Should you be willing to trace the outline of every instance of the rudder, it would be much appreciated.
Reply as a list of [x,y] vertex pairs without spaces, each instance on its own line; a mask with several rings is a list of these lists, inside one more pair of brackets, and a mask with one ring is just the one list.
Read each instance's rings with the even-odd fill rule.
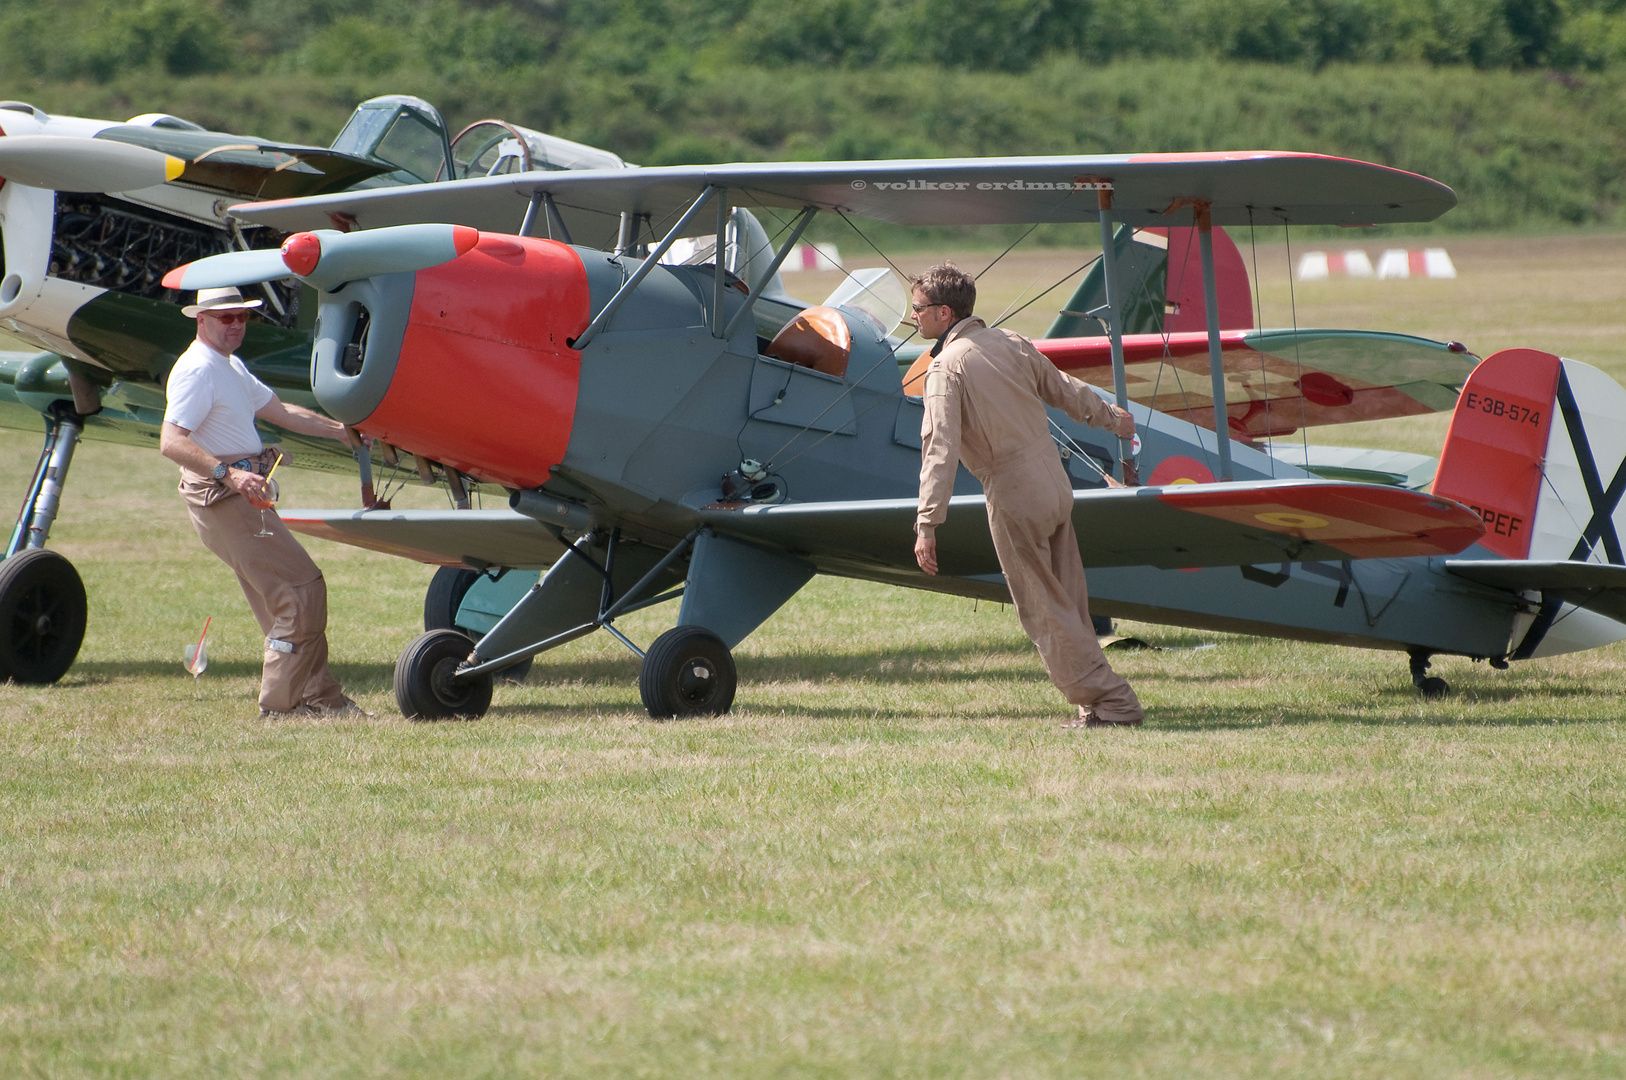
[[1626,481],[1626,388],[1596,368],[1533,349],[1509,349],[1493,354],[1476,367],[1463,386],[1440,458],[1432,493],[1467,504],[1483,517],[1487,531],[1480,545],[1506,559],[1626,563],[1620,536],[1626,527],[1620,504]]

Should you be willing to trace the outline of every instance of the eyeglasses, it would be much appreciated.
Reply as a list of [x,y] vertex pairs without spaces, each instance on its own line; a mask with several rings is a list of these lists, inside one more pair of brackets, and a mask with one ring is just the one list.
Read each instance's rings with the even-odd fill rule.
[[205,312],[204,314],[222,323],[229,324],[246,324],[249,319],[249,311],[239,309],[238,310]]
[[925,304],[911,304],[911,310],[914,314],[918,314],[927,309],[946,305],[940,304],[929,303]]

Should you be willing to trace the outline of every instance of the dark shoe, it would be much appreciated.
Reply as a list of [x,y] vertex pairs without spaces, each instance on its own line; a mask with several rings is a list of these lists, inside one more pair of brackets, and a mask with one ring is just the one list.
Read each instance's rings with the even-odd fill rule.
[[336,706],[322,707],[320,711],[323,716],[330,718],[375,718],[375,714],[368,712],[352,699],[345,697],[342,704]]
[[258,717],[263,720],[268,719],[280,720],[312,718],[322,715],[320,710],[308,705],[300,705],[288,711],[277,711],[261,709]]
[[1093,709],[1080,705],[1077,718],[1065,721],[1060,725],[1065,728],[1074,728],[1135,727],[1142,726],[1143,720],[1139,716],[1133,719],[1111,720],[1103,718],[1096,714]]
[[1125,728],[1142,726],[1143,722],[1142,718],[1110,720],[1102,718],[1092,713],[1085,721],[1085,726],[1089,728],[1123,727]]

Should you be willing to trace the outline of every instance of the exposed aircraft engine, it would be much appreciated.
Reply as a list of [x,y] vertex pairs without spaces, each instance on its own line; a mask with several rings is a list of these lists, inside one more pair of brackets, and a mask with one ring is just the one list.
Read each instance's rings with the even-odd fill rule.
[[[54,277],[144,298],[178,304],[182,302],[181,292],[162,286],[163,268],[234,250],[227,235],[221,230],[97,194],[58,192],[56,198],[56,227],[52,236],[49,273]],[[297,284],[279,281],[268,285],[276,290],[282,305],[271,304],[262,310],[267,319],[285,327],[296,325],[299,291]],[[257,229],[248,234],[256,247],[277,247],[285,235],[271,230]]]

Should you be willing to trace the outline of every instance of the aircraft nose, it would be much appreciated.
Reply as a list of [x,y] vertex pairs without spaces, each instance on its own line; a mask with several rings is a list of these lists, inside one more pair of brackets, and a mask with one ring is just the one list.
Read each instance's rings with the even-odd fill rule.
[[426,459],[447,464],[477,478],[519,489],[539,486],[563,458],[575,417],[581,354],[568,345],[589,322],[589,291],[582,259],[571,247],[552,241],[504,235],[473,234],[477,243],[462,257],[415,273],[355,282],[324,296],[313,363],[314,388],[320,405],[333,416]]

